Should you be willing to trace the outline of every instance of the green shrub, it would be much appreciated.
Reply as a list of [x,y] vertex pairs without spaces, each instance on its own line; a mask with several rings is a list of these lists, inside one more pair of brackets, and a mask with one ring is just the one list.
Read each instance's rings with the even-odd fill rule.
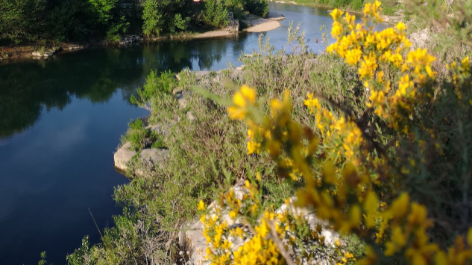
[[107,25],[109,21],[113,18],[112,13],[112,9],[114,9],[117,2],[117,0],[88,0],[91,5],[91,11],[95,14],[97,23],[104,24],[102,25]]
[[130,142],[131,145],[133,149],[137,150],[141,150],[146,147],[149,143],[150,139],[149,141],[148,137],[150,133],[149,130],[144,128],[144,124],[142,120],[138,118],[134,121],[127,124],[129,128],[122,140],[123,145],[126,142]]
[[41,35],[42,26],[44,22],[43,12],[45,7],[43,0],[3,0],[0,3],[0,39],[7,39],[12,42],[17,44],[23,41],[35,41],[39,39]]
[[158,76],[157,72],[158,71],[154,70],[146,77],[146,81],[142,89],[137,89],[138,97],[132,96],[130,100],[131,103],[139,105],[141,107],[151,111],[155,101],[159,99],[166,94],[171,94],[176,87],[177,83],[173,73],[169,71],[168,72],[164,71]]
[[269,11],[268,2],[265,0],[246,0],[245,8],[249,13],[264,17],[265,17],[268,15]]
[[110,40],[117,42],[120,40],[120,35],[124,34],[128,31],[130,24],[131,23],[127,22],[124,16],[121,16],[121,19],[117,22],[112,24],[107,31],[107,39]]
[[80,265],[89,264],[91,263],[86,261],[91,259],[90,258],[90,249],[89,236],[85,236],[83,237],[81,247],[77,248],[72,254],[68,254],[66,258],[67,264],[72,265]]
[[175,33],[179,31],[184,31],[187,27],[190,20],[190,10],[191,0],[176,0],[172,1],[162,0],[144,0],[143,5],[143,13],[142,17],[144,22],[143,27],[143,31],[146,36],[155,35],[159,36],[162,34],[171,33]]
[[86,2],[71,0],[66,0],[51,6],[47,18],[47,38],[58,41],[75,40],[80,40],[90,35],[90,27],[87,23],[88,10]]
[[202,18],[203,16],[203,21],[205,24],[215,28],[221,28],[225,27],[228,23],[228,11],[221,3],[221,1],[217,0],[208,0],[204,2],[204,8]]
[[148,147],[153,148],[162,149],[166,147],[162,137],[157,132],[153,131],[148,128],[146,128],[142,119],[139,118],[127,124],[129,128],[125,135],[121,138],[122,144],[129,142],[134,150],[138,150],[139,151],[143,149]]
[[142,120],[141,119],[137,119],[133,122],[128,124],[129,129],[140,130],[144,128],[144,124]]
[[354,10],[361,10],[363,6],[363,0],[354,0],[353,2],[352,0],[351,7]]
[[233,13],[234,18],[239,19],[240,19],[244,18],[246,14],[245,12],[245,8],[246,0],[221,0],[221,1],[226,7],[228,11]]
[[76,40],[81,40],[85,38],[105,36],[109,40],[118,41],[121,34],[125,34],[130,24],[125,19],[116,7],[118,0],[91,0],[87,1],[75,0],[67,0],[59,2],[51,1],[47,17],[46,33],[45,38],[52,39],[59,41]]

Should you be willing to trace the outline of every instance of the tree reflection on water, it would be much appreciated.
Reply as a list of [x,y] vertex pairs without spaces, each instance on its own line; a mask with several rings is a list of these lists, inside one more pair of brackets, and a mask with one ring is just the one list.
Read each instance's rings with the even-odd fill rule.
[[121,89],[124,100],[129,104],[129,98],[143,82],[146,75],[153,69],[160,71],[169,70],[176,72],[186,68],[193,70],[212,70],[215,62],[225,61],[234,63],[237,59],[237,55],[243,50],[246,37],[242,35],[235,40],[221,39],[195,40],[185,41],[172,41],[146,44],[123,48],[95,48],[67,54],[60,54],[47,61],[30,61],[16,62],[0,65],[0,139],[8,138],[29,128],[39,119],[44,110],[55,108],[61,110],[71,103],[74,97],[89,100],[94,103],[106,103],[117,89]]

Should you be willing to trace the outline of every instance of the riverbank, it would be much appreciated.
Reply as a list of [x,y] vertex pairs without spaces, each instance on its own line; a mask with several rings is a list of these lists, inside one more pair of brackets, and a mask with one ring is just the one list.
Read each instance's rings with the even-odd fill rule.
[[286,18],[281,14],[270,11],[266,19],[252,14],[249,14],[243,21],[247,27],[236,32],[228,28],[217,30],[208,31],[203,33],[184,33],[176,35],[168,36],[146,38],[136,35],[127,35],[122,37],[119,42],[99,41],[95,41],[75,43],[69,43],[65,42],[47,46],[33,45],[26,45],[15,47],[0,47],[0,61],[4,61],[28,59],[46,59],[56,54],[61,53],[71,52],[93,47],[106,46],[124,46],[146,42],[156,42],[168,40],[185,40],[211,38],[226,37],[231,37],[236,35],[241,32],[247,32],[260,33],[270,31],[280,27],[280,20]]

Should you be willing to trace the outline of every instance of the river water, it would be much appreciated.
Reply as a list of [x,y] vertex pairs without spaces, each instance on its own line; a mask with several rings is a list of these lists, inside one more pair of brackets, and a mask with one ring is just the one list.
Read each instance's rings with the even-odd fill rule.
[[[249,33],[227,38],[164,42],[121,48],[96,48],[65,54],[60,54],[46,61],[28,61],[0,64],[0,264],[37,264],[41,251],[47,251],[48,261],[56,265],[66,264],[65,256],[79,246],[84,235],[90,235],[92,243],[99,242],[99,236],[89,212],[89,208],[101,229],[113,225],[112,216],[122,212],[112,199],[114,186],[127,183],[128,179],[115,171],[113,165],[113,155],[121,135],[126,131],[128,122],[134,118],[146,116],[147,112],[130,104],[128,100],[152,69],[179,71],[185,68],[193,70],[219,70],[227,67],[228,62],[240,66],[238,59],[242,52],[249,53],[258,49],[258,33]],[[324,49],[323,44],[314,42],[321,39],[320,26],[325,25],[329,33],[332,20],[325,10],[292,5],[270,3],[270,9],[286,16],[280,28],[264,34],[277,49],[285,44],[290,21],[302,23],[300,29],[306,32],[309,47],[316,52]]]

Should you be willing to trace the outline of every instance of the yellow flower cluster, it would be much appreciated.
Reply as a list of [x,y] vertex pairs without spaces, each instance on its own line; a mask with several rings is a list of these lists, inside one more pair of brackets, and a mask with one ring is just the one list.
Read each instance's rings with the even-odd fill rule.
[[251,105],[255,105],[257,103],[255,102],[256,96],[256,91],[246,86],[243,86],[240,91],[239,91],[234,95],[233,100],[234,105],[228,108],[229,117],[232,119],[237,119],[241,120],[245,118],[248,112],[247,111],[247,107]]
[[[204,236],[209,244],[207,251],[207,259],[213,264],[284,264],[285,262],[274,240],[274,235],[288,249],[294,249],[297,241],[315,242],[320,246],[325,246],[324,238],[321,234],[321,225],[310,231],[307,220],[301,215],[289,210],[277,213],[270,209],[260,211],[260,194],[256,186],[247,181],[244,188],[246,192],[243,197],[244,204],[234,197],[234,188],[225,194],[220,195],[220,204],[207,208],[203,202],[199,203],[198,209],[203,212],[200,220],[204,225]],[[229,211],[229,215],[235,224],[230,226],[222,217],[223,210]],[[339,260],[341,265],[346,263],[344,261],[355,259],[351,253],[347,252]],[[287,209],[291,209],[290,201],[286,200]],[[254,226],[250,219],[255,219],[259,221]],[[309,231],[309,233],[297,234],[297,231]],[[234,248],[233,242],[243,242]],[[304,250],[305,254],[310,251]]]
[[[389,191],[378,183],[397,174],[387,162],[387,155],[369,151],[365,147],[372,143],[367,141],[355,120],[339,116],[322,105],[317,97],[310,93],[304,103],[315,118],[315,128],[304,127],[292,118],[292,104],[289,91],[285,91],[282,100],[274,99],[269,102],[270,115],[264,115],[256,100],[256,90],[244,85],[233,97],[233,104],[227,109],[231,119],[244,121],[248,127],[247,146],[248,154],[269,155],[277,164],[280,177],[303,181],[304,188],[296,191],[298,206],[313,210],[320,219],[328,221],[334,230],[344,235],[355,234],[365,241],[367,245],[365,256],[356,262],[361,265],[378,264],[393,256],[403,259],[400,263],[419,264],[472,264],[472,228],[465,239],[460,235],[446,251],[442,249],[429,238],[428,231],[435,223],[427,217],[427,210],[425,206],[411,200],[409,194]],[[411,44],[405,34],[406,26],[402,23],[382,31],[374,31],[374,23],[381,21],[379,14],[381,3],[377,1],[365,5],[363,24],[356,24],[354,16],[336,9],[330,13],[334,20],[331,34],[337,40],[327,50],[340,56],[348,64],[356,68],[359,78],[365,88],[366,106],[371,109],[375,119],[380,119],[402,139],[411,140],[412,124],[420,119],[422,111],[433,102],[433,84],[437,74],[433,71],[432,64],[436,59],[424,49],[410,50]],[[212,264],[283,264],[284,260],[291,259],[296,263],[305,263],[316,260],[309,248],[299,242],[315,245],[319,248],[329,249],[322,235],[322,227],[311,228],[303,217],[290,212],[275,213],[271,208],[263,209],[260,191],[255,183],[247,181],[245,185],[246,192],[241,200],[235,198],[234,189],[220,196],[220,204],[208,210],[202,202],[198,209],[206,211],[201,220],[205,227],[204,235],[210,245],[207,256]],[[458,63],[449,65],[457,99],[469,107],[472,103],[472,88],[469,57]],[[345,264],[356,259],[351,253],[339,251],[338,255],[330,256],[332,264]],[[221,218],[223,211],[228,211],[231,220],[242,225],[230,225]],[[432,129],[420,127],[433,138],[436,133]],[[417,139],[417,143],[423,152],[426,145],[425,141]],[[244,242],[237,249],[233,243],[237,238]],[[406,166],[398,170],[407,175],[410,169]],[[408,157],[407,162],[414,168],[416,161]],[[299,249],[301,254],[293,255],[292,249]],[[341,243],[337,242],[334,248],[340,250]],[[384,179],[379,179],[379,172],[383,172]],[[386,191],[391,193],[384,197]]]
[[334,151],[335,155],[340,158],[341,153],[346,160],[355,164],[359,164],[359,160],[358,160],[355,152],[359,149],[363,141],[362,133],[354,122],[347,120],[343,117],[338,119],[332,112],[321,106],[318,99],[314,97],[313,93],[309,93],[304,103],[310,111],[310,114],[314,114],[316,126],[322,137],[324,143],[332,143],[328,148]]
[[[467,104],[472,105],[472,100],[470,96],[466,96],[472,92],[472,84],[467,85],[466,82],[471,78],[470,69],[470,62],[469,57],[465,57],[459,64],[454,62],[447,66],[450,71],[452,79],[454,86],[454,93],[456,94],[459,104],[462,105],[463,103],[463,99],[469,99],[469,102],[464,103]],[[466,88],[470,86],[470,90]]]
[[[381,9],[379,0],[371,4],[365,4],[363,23],[359,24],[354,23],[355,17],[349,14],[342,17],[343,12],[336,9],[330,13],[333,19],[332,35],[337,41],[326,49],[330,53],[336,53],[350,65],[357,67],[360,80],[364,83],[369,100],[367,106],[373,108],[375,113],[386,121],[396,130],[401,129],[409,133],[408,122],[416,117],[413,107],[418,105],[419,98],[432,97],[432,92],[426,89],[419,90],[414,84],[423,85],[434,78],[436,74],[431,67],[435,59],[433,56],[429,55],[426,49],[418,49],[407,52],[412,45],[406,37],[405,31],[406,27],[401,21],[394,28],[390,28],[380,31],[374,31],[373,23],[381,21],[378,13]],[[391,82],[397,72],[402,73],[397,83]]]
[[[266,139],[262,134],[261,152],[266,151],[275,159],[282,157],[284,152],[291,160],[291,166],[302,173],[305,183],[305,187],[297,192],[297,204],[304,207],[309,207],[316,210],[317,217],[328,221],[333,225],[333,229],[343,234],[355,233],[364,238],[377,237],[377,243],[384,243],[384,252],[374,251],[368,247],[367,256],[357,263],[364,265],[376,263],[382,255],[386,257],[401,253],[410,264],[464,264],[472,260],[472,250],[468,248],[460,236],[453,245],[446,253],[430,240],[426,230],[433,225],[433,221],[427,218],[427,211],[425,207],[415,202],[411,202],[407,194],[401,194],[390,206],[381,204],[377,192],[373,189],[374,185],[369,175],[362,172],[353,163],[346,163],[339,177],[333,164],[329,161],[325,162],[320,181],[316,181],[315,173],[310,170],[311,166],[310,162],[315,152],[318,142],[312,133],[302,133],[308,131],[292,120],[288,111],[292,108],[288,93],[285,93],[284,101],[271,101],[271,116],[265,118],[263,123],[259,124],[247,114],[245,118],[246,123],[259,127],[270,132],[270,139]],[[296,226],[283,226],[287,220],[287,215],[276,214],[269,210],[264,212],[264,216],[248,241],[233,256],[235,261],[237,256],[240,261],[248,262],[253,259],[266,264],[270,260],[280,262],[281,257],[276,245],[269,236],[270,223],[275,221],[275,228],[278,236],[283,237],[291,234],[283,231],[296,230]],[[222,241],[218,244],[213,240],[221,240],[219,226],[213,224],[213,219],[208,219],[206,225],[210,229],[214,226],[216,236],[208,238],[213,246],[225,246],[226,241]],[[323,111],[319,104],[313,97],[309,97],[307,104],[316,117],[316,113]],[[216,257],[211,250],[209,258],[217,264],[220,259],[226,260],[226,254],[221,253]],[[307,148],[303,143],[317,143],[304,154],[299,150]],[[252,195],[258,191],[247,181],[246,186]],[[235,208],[231,198],[226,198],[228,208]],[[279,151],[274,149],[274,141],[278,142]],[[313,238],[320,238],[320,234],[315,231]],[[330,191],[333,187],[338,191],[334,194]],[[251,205],[249,198],[242,200]],[[470,240],[472,240],[472,230],[470,230]],[[227,224],[223,223],[224,229]],[[335,120],[334,124],[340,122]]]

